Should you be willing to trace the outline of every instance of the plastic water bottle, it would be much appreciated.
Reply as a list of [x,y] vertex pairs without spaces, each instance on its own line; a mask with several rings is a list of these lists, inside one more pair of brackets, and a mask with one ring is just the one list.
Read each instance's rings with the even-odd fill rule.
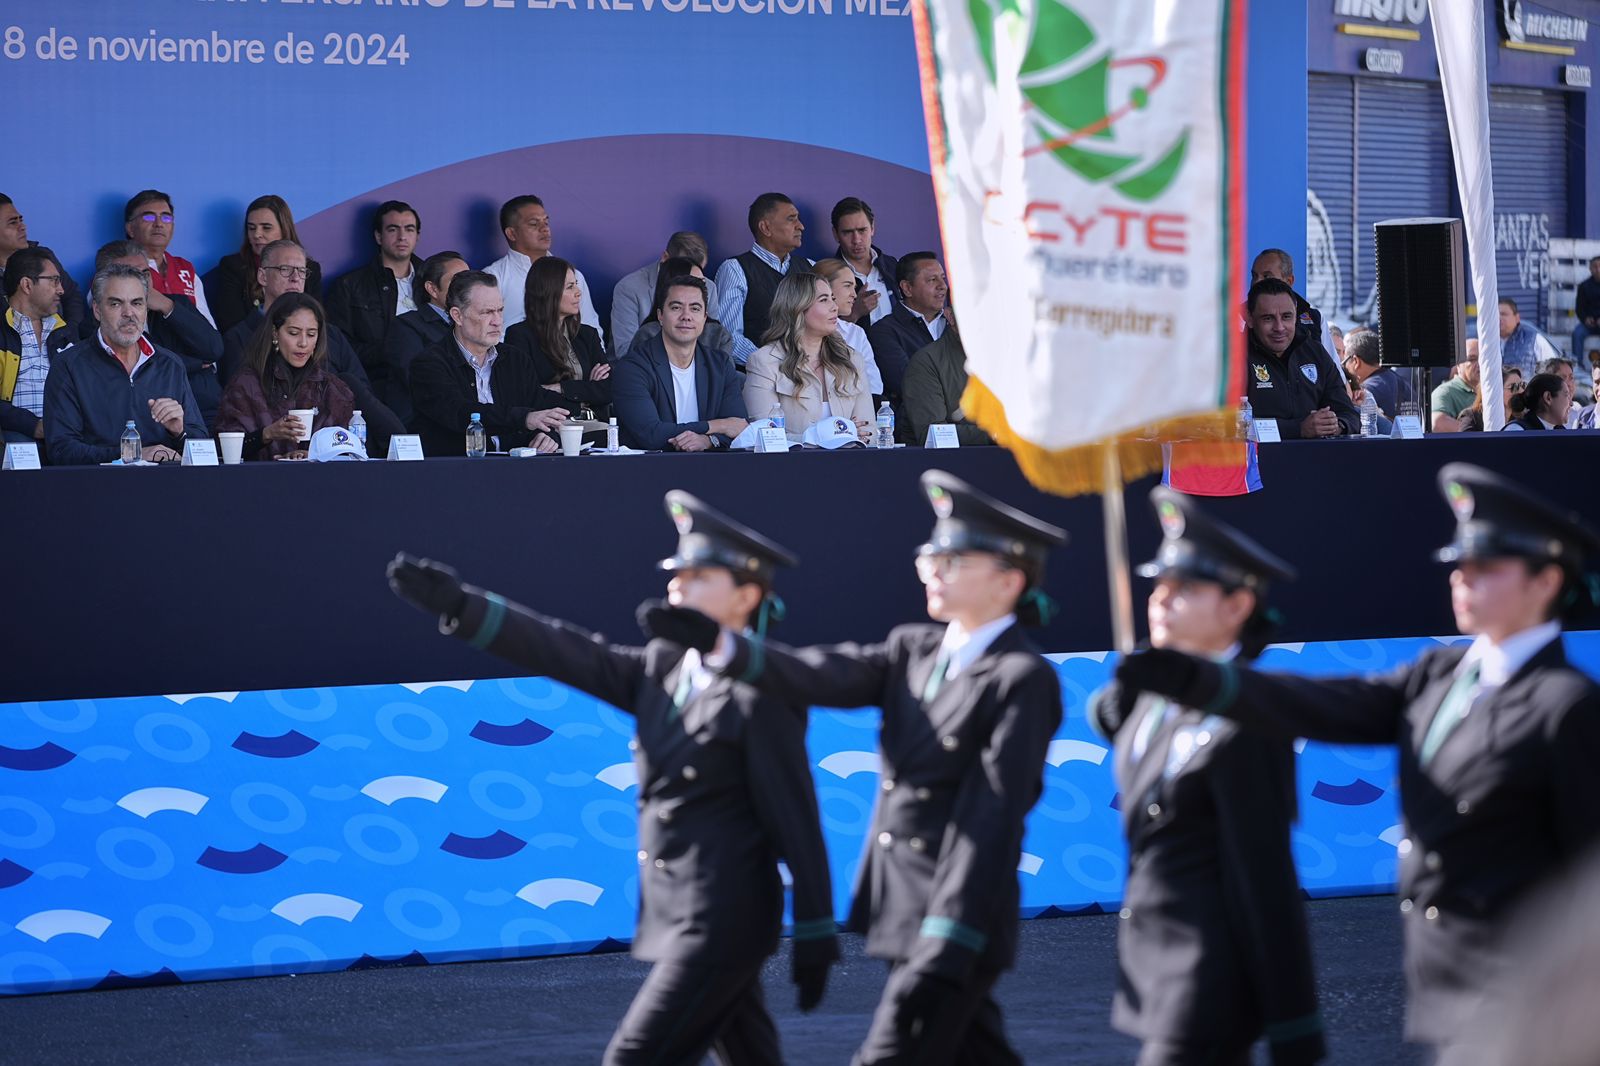
[[1369,392],[1365,392],[1363,402],[1360,409],[1360,426],[1361,436],[1365,438],[1377,438],[1379,434],[1377,424],[1379,409],[1374,399]]
[[881,404],[876,414],[877,434],[876,446],[880,448],[893,448],[895,440],[895,414],[889,401],[885,400]]
[[1246,396],[1240,400],[1238,407],[1236,439],[1247,441],[1257,440],[1257,434],[1251,405]]
[[619,429],[617,417],[610,417],[608,423],[606,437],[606,451],[613,453],[620,451]]
[[769,412],[767,417],[771,420],[773,427],[782,430],[786,429],[785,415],[781,403],[775,402]]
[[142,456],[142,446],[140,437],[134,421],[128,420],[121,436],[120,448],[121,452],[121,462],[125,465],[132,465],[138,463]]
[[365,451],[368,441],[368,433],[367,424],[360,409],[355,409],[353,413],[348,427],[352,435],[360,441]]
[[471,416],[471,420],[466,430],[466,454],[468,458],[482,458],[486,455],[487,447],[487,439],[486,432],[481,422],[481,415],[475,411]]

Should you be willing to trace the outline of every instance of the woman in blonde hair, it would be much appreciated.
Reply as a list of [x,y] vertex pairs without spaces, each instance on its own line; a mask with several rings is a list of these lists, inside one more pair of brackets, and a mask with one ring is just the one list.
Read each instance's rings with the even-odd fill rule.
[[867,334],[859,324],[848,320],[855,306],[860,286],[853,268],[843,259],[831,258],[818,261],[812,271],[830,283],[838,310],[838,333],[861,359],[870,391],[875,395],[883,395],[884,387]]
[[838,312],[831,283],[811,271],[791,271],[780,283],[775,294],[763,346],[748,358],[743,395],[751,419],[767,417],[775,404],[782,407],[788,438],[797,442],[820,418],[836,416],[852,420],[863,442],[871,443],[875,428],[872,396],[861,358],[837,332]]

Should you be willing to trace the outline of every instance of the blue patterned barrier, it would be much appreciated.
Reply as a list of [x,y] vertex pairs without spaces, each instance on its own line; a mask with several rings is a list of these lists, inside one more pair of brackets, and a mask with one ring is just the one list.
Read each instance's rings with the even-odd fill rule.
[[[633,721],[607,705],[544,679],[520,679],[0,705],[0,994],[336,969],[394,959],[431,962],[588,951],[630,937],[637,898],[634,773],[627,746]],[[1115,906],[1122,888],[1124,861],[1107,750],[1084,721],[1084,699],[1108,675],[1109,656],[1056,656],[1069,714],[1050,753],[1045,792],[1032,816],[1022,866],[1024,912],[1030,915]],[[1385,891],[1393,885],[1397,834],[1392,751],[1312,745],[1300,757],[1301,823],[1293,841],[1305,889],[1314,896]],[[809,734],[839,913],[843,912],[876,787],[875,713],[817,710]],[[1312,674],[1380,669],[1416,657],[1430,639],[1296,645],[1269,651],[1266,663]],[[1571,653],[1588,669],[1600,664],[1600,638],[1586,632],[1569,638]]]

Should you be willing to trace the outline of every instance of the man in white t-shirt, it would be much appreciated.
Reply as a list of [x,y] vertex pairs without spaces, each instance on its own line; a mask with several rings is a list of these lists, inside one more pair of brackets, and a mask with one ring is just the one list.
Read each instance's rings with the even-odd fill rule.
[[[553,240],[550,217],[541,199],[532,195],[520,195],[506,202],[500,209],[499,221],[509,249],[508,253],[485,268],[486,272],[496,277],[505,303],[504,324],[507,329],[525,319],[524,293],[527,278],[533,261],[550,254]],[[582,272],[573,266],[582,292],[580,321],[600,331],[600,321],[591,296],[590,288]]]
[[711,349],[702,339],[707,317],[707,287],[703,278],[681,276],[668,283],[656,313],[662,333],[635,347],[628,357],[613,364],[613,407],[617,415],[623,445],[652,450],[703,451],[725,449],[747,424],[741,377],[729,356]]

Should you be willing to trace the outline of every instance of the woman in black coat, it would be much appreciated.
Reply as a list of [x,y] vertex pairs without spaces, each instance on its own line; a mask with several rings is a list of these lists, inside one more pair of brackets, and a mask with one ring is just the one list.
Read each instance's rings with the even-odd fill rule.
[[611,396],[610,368],[598,332],[580,321],[582,290],[575,271],[567,261],[547,255],[533,262],[525,286],[526,319],[508,329],[502,345],[531,360],[542,387],[562,395],[565,406],[576,418],[581,407],[589,407],[596,418],[608,418]]
[[[1210,1063],[1219,1066],[1247,1064],[1252,1045],[1265,1034],[1274,1066],[1317,1062],[1325,1051],[1304,909],[1290,845],[1297,804],[1292,740],[1248,729],[1201,709],[1114,684],[1098,692],[1090,708],[1090,723],[1115,745],[1115,768],[1130,862],[1118,934],[1119,975],[1112,1025],[1144,1041],[1139,1066]],[[1153,646],[1246,663],[1260,655],[1274,627],[1264,599],[1268,582],[1293,578],[1291,569],[1245,536],[1198,510],[1190,498],[1158,486],[1151,496],[1166,537],[1156,557],[1137,572],[1157,580],[1147,606]]]

